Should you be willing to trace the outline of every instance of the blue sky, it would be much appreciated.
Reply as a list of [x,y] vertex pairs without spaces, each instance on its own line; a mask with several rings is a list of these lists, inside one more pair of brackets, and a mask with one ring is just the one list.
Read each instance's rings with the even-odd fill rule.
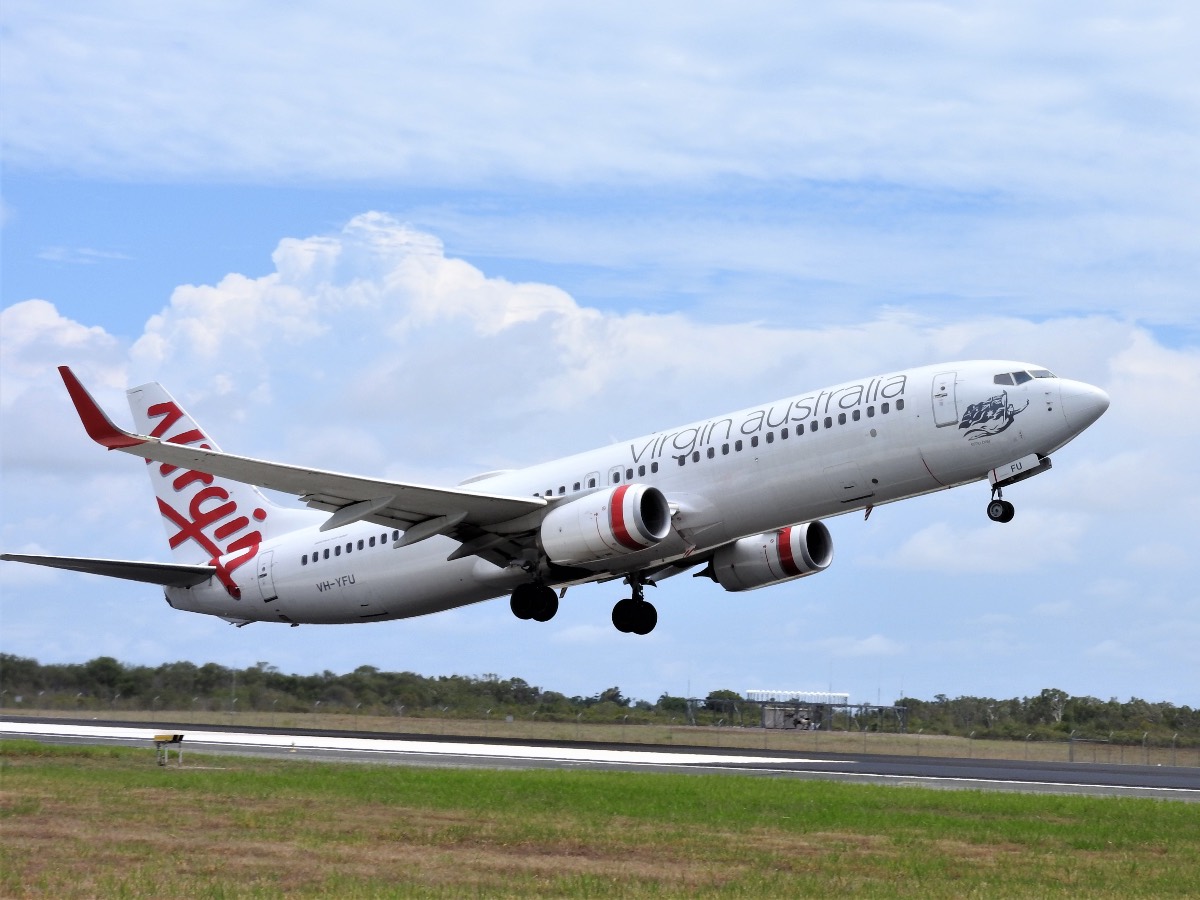
[[162,380],[231,451],[367,474],[451,484],[478,471],[532,462],[870,373],[962,357],[1024,358],[1106,388],[1114,402],[1104,419],[1056,458],[1054,471],[1011,490],[1019,516],[1001,531],[984,518],[985,487],[965,488],[830,522],[838,557],[828,573],[744,596],[681,578],[659,587],[660,629],[643,641],[616,634],[607,621],[617,586],[573,588],[558,618],[540,629],[513,620],[503,600],[411,622],[335,628],[232,627],[168,610],[155,589],[0,565],[0,649],[52,662],[107,654],[132,662],[267,660],[289,671],[348,670],[362,664],[434,674],[499,672],[572,694],[618,685],[631,696],[757,688],[849,690],[857,701],[934,693],[1014,696],[1054,686],[1074,693],[1200,703],[1200,606],[1193,549],[1200,532],[1200,490],[1188,476],[1199,428],[1184,410],[1200,388],[1200,221],[1197,14],[1188,4],[854,3],[823,11],[769,3],[702,12],[682,3],[555,11],[536,4],[450,4],[436,11],[360,4],[218,4],[201,20],[165,6],[7,2],[0,32],[0,96],[3,112],[0,540],[5,550],[154,559],[168,558],[141,471],[90,446],[75,421],[53,367],[70,362],[122,416],[125,386]]

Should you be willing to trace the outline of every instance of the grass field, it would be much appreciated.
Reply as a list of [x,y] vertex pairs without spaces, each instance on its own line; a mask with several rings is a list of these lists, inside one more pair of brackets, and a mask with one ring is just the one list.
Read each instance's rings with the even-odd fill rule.
[[1200,805],[1161,801],[933,790],[734,777],[549,771],[452,770],[189,755],[183,768],[155,766],[152,750],[60,747],[14,740],[0,745],[0,892],[6,897],[85,897],[694,896],[784,897],[853,894],[887,897],[1200,896]]

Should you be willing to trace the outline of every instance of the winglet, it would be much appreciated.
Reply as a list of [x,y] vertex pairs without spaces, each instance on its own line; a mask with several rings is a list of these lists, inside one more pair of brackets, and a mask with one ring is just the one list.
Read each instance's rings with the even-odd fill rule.
[[68,366],[60,366],[59,370],[86,432],[94,441],[111,450],[128,448],[144,444],[145,440],[119,428],[111,421]]

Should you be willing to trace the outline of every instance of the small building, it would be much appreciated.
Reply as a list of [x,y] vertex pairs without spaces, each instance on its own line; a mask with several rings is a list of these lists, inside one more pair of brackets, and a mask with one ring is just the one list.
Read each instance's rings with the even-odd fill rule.
[[816,730],[829,727],[831,720],[831,711],[836,708],[845,708],[849,706],[849,694],[815,691],[769,690],[748,690],[746,694],[746,700],[760,704],[762,728]]

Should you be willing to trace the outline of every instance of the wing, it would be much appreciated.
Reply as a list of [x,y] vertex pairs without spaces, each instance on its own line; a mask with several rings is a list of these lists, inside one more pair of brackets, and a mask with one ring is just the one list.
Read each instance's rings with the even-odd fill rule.
[[218,572],[214,566],[174,564],[119,560],[5,553],[0,555],[0,560],[20,562],[165,586],[180,587],[191,587],[204,583]]
[[499,564],[519,556],[523,546],[507,537],[534,531],[548,505],[541,497],[515,497],[381,480],[237,456],[199,445],[178,444],[121,430],[107,416],[67,366],[58,367],[87,434],[100,445],[143,458],[295,495],[310,507],[334,513],[321,528],[327,530],[362,520],[406,531],[401,543],[409,544],[439,534],[451,535],[464,543],[453,557],[477,554]]

